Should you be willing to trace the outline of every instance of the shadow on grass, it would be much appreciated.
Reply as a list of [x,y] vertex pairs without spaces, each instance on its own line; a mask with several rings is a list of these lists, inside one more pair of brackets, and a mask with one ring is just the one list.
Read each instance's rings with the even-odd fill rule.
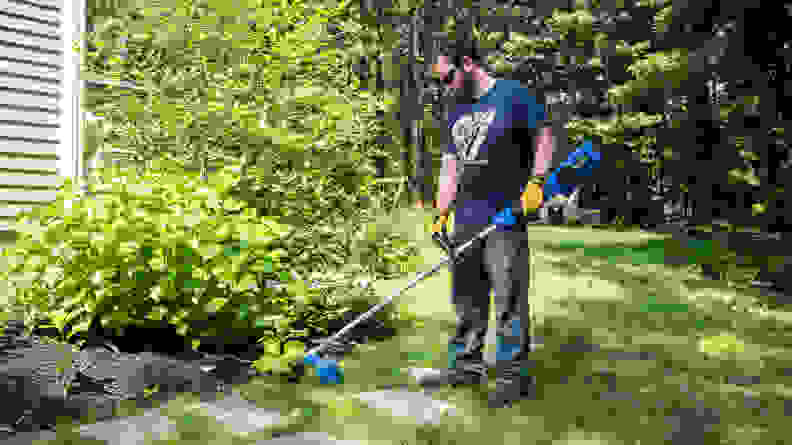
[[560,243],[547,246],[543,249],[557,255],[574,255],[578,258],[591,258],[610,263],[629,263],[635,265],[661,265],[673,271],[697,269],[700,273],[698,278],[689,277],[685,283],[691,286],[712,287],[714,281],[729,283],[743,290],[750,288],[750,283],[760,269],[766,266],[769,260],[764,254],[751,255],[747,253],[743,245],[739,251],[727,247],[725,243],[716,240],[698,239],[680,236],[630,243],[600,243],[595,246],[587,246],[584,241]]
[[[792,404],[777,388],[792,371],[787,342],[790,324],[735,310],[734,303],[750,307],[751,295],[724,300],[716,294],[739,292],[725,283],[704,279],[678,279],[673,284],[659,269],[680,276],[692,265],[715,256],[711,248],[685,245],[678,240],[649,241],[636,245],[603,245],[580,252],[578,245],[547,249],[567,258],[553,265],[560,274],[574,276],[589,268],[600,278],[618,285],[629,292],[625,301],[590,299],[565,303],[574,307],[574,316],[548,316],[536,325],[534,335],[544,337],[544,347],[531,354],[538,386],[535,396],[493,416],[485,409],[486,391],[458,390],[439,393],[445,397],[454,394],[479,420],[465,426],[452,419],[439,431],[440,443],[473,443],[499,440],[508,432],[527,438],[521,443],[549,443],[554,439],[576,437],[602,440],[602,443],[683,444],[703,444],[782,443],[783,419],[792,409]],[[746,343],[745,351],[734,356],[709,357],[698,350],[698,339],[723,333],[733,333]],[[711,300],[691,301],[680,293],[680,287],[694,294],[713,293]],[[634,273],[621,266],[629,263],[637,267]],[[646,269],[645,265],[659,265],[657,270]],[[530,428],[516,426],[525,422]]]
[[[696,326],[696,320],[706,318],[699,310],[683,314],[645,312],[633,306],[606,301],[578,302],[581,317],[548,317],[535,331],[545,339],[544,348],[532,355],[538,387],[537,401],[526,403],[520,414],[543,415],[546,428],[560,433],[573,427],[584,431],[611,431],[627,443],[695,443],[700,444],[719,443],[730,438],[734,427],[770,428],[781,433],[789,401],[773,392],[745,392],[734,386],[758,384],[772,385],[782,383],[778,377],[790,363],[777,357],[756,358],[756,350],[736,360],[707,358],[696,349],[696,337],[720,332],[726,320],[712,320],[705,326]],[[619,345],[599,340],[595,333],[612,325],[623,337]],[[758,349],[768,345],[758,344],[758,332],[740,332]],[[768,433],[763,434],[761,443],[774,443]],[[625,333],[621,327],[634,326]]]
[[445,344],[454,324],[423,319],[423,327],[401,332],[397,337],[361,348],[345,359],[347,383],[331,388],[308,383],[267,392],[258,388],[256,400],[288,401],[289,411],[302,411],[301,423],[273,430],[272,432],[325,431],[344,439],[369,438],[395,444],[510,442],[520,438],[519,443],[550,443],[554,439],[588,438],[606,443],[678,444],[743,443],[748,439],[770,444],[780,439],[787,401],[782,396],[765,390],[747,391],[740,387],[757,386],[756,375],[765,386],[780,383],[778,377],[790,363],[778,357],[766,356],[731,359],[709,359],[696,349],[695,340],[698,336],[718,333],[733,326],[728,321],[732,317],[740,336],[753,345],[779,348],[782,340],[771,335],[787,327],[754,320],[755,327],[749,324],[752,314],[711,313],[694,307],[684,313],[647,311],[638,304],[593,300],[575,303],[577,316],[547,317],[535,327],[535,335],[544,337],[544,346],[531,354],[537,391],[533,397],[496,412],[486,409],[486,388],[454,388],[434,393],[435,399],[445,399],[462,409],[459,416],[448,416],[440,426],[408,426],[394,421],[391,415],[373,411],[354,401],[330,403],[338,397],[395,386],[411,386],[405,374],[393,372],[406,367],[442,367],[446,364]]
[[[617,409],[619,421],[641,426],[642,434],[646,433],[641,416],[657,416],[654,404],[668,406],[669,398],[679,414],[707,408],[721,414],[713,417],[711,432],[695,429],[706,423],[702,420],[686,420],[684,415],[665,412],[666,420],[679,423],[679,432],[671,431],[669,437],[689,437],[690,442],[673,440],[672,443],[718,443],[719,438],[736,436],[735,428],[740,425],[758,431],[771,425],[782,430],[780,422],[792,406],[778,391],[766,390],[785,383],[781,376],[789,375],[792,361],[788,354],[788,337],[792,324],[736,309],[735,304],[749,310],[752,298],[745,294],[723,300],[719,293],[738,293],[724,284],[710,281],[696,289],[681,286],[698,294],[691,301],[671,284],[666,284],[667,277],[640,270],[634,273],[612,264],[596,264],[594,259],[578,255],[554,262],[554,270],[571,277],[586,269],[594,269],[597,277],[619,284],[624,289],[631,289],[624,301],[587,299],[567,302],[573,309],[564,317],[549,316],[536,329],[545,339],[545,349],[534,357],[542,362],[541,353],[547,356],[536,374],[552,381],[559,376],[602,373],[605,367],[608,381],[634,381],[632,390],[613,391],[608,397],[635,400],[643,395],[647,413],[625,402]],[[750,345],[749,351],[733,360],[708,359],[696,349],[698,338],[717,335],[724,332],[733,333]],[[653,357],[651,366],[630,378],[614,377],[624,365],[612,366],[615,357]],[[623,336],[621,343],[627,344],[639,337],[645,340],[632,347],[608,346],[606,353],[592,336],[598,328]],[[585,422],[601,427],[613,419],[597,417],[602,411],[593,410],[594,416],[581,408]],[[734,385],[761,385],[766,389],[760,395],[734,390]],[[586,386],[576,386],[576,390],[570,391],[579,401],[603,400],[587,397]],[[572,343],[563,339],[574,339],[580,349],[576,357],[562,351]],[[642,393],[641,385],[652,388],[657,400]],[[547,392],[544,401],[563,397]],[[701,293],[707,291],[714,297],[709,300]],[[762,443],[772,443],[763,436]]]
[[[486,388],[457,388],[436,392],[434,398],[446,399],[462,408],[463,415],[448,417],[440,426],[394,427],[390,415],[378,417],[350,401],[345,411],[353,424],[367,429],[362,435],[396,444],[462,443],[551,443],[555,440],[588,439],[599,443],[704,444],[783,443],[784,421],[792,406],[779,389],[792,368],[786,339],[790,328],[788,323],[733,309],[735,302],[749,308],[752,297],[747,294],[730,300],[717,295],[738,292],[724,283],[704,279],[686,278],[689,267],[722,254],[705,246],[684,244],[678,240],[663,240],[627,245],[614,243],[589,249],[569,245],[547,250],[564,258],[553,265],[560,276],[575,276],[589,268],[597,277],[628,291],[623,300],[589,298],[566,300],[566,315],[547,315],[535,327],[534,335],[544,337],[544,345],[531,354],[537,384],[535,396],[495,413],[486,408]],[[325,391],[325,399],[411,383],[403,373],[394,372],[407,366],[443,368],[446,363],[446,342],[454,323],[426,320],[423,328],[401,331],[393,338],[351,355],[346,361],[347,382],[343,387]],[[730,332],[746,343],[743,352],[713,358],[698,350],[699,338]],[[323,410],[298,430],[326,431],[334,425],[339,434],[353,427],[342,425],[337,407],[331,413],[327,404],[305,401],[307,408]],[[304,385],[296,397],[304,397],[312,390]]]

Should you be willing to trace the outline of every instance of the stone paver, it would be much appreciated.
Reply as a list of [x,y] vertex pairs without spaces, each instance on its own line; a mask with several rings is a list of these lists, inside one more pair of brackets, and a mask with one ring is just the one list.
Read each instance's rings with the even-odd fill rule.
[[453,405],[443,401],[434,399],[429,395],[419,392],[406,391],[402,390],[396,391],[386,390],[388,391],[381,391],[362,393],[355,396],[357,398],[367,403],[370,407],[390,410],[394,416],[408,417],[414,417],[416,421],[424,424],[428,423],[437,424],[444,413],[448,413],[452,415],[456,414],[456,410]]
[[[106,420],[80,426],[76,429],[83,438],[103,441],[107,445],[135,445],[144,444],[153,439],[163,439],[168,434],[176,431],[176,423],[166,416],[162,415],[159,408],[151,408],[140,415]],[[199,409],[205,414],[228,426],[229,430],[242,434],[252,433],[279,423],[281,419],[280,410],[270,410],[259,408],[244,398],[235,390],[233,393],[215,401],[198,403],[188,408]],[[317,432],[287,434],[270,440],[259,441],[258,444],[281,445],[299,444],[304,445],[357,445],[358,442],[337,440],[325,433]],[[4,445],[30,445],[50,443],[58,437],[54,431],[39,431],[20,433],[2,441]]]
[[202,402],[190,407],[192,409],[198,409],[204,414],[213,417],[218,421],[226,425],[231,430],[240,434],[247,434],[279,424],[282,420],[282,416],[279,409],[263,409],[258,407],[253,403],[243,398],[238,391],[234,391],[233,393],[215,401],[209,402]]
[[82,437],[101,440],[108,445],[124,445],[143,444],[154,439],[165,439],[165,434],[172,433],[176,430],[175,423],[166,416],[161,415],[158,407],[145,412],[141,415],[114,419],[80,426],[78,430]]
[[[85,439],[98,439],[109,445],[122,445],[145,444],[148,440],[165,438],[168,434],[176,431],[175,421],[161,414],[160,408],[151,408],[141,415],[106,420],[91,424],[79,426],[77,430]],[[241,434],[254,433],[277,424],[281,421],[282,417],[278,409],[261,409],[245,399],[235,391],[223,398],[210,402],[199,402],[187,409],[200,409],[201,413],[215,418],[219,422],[226,425],[229,431]],[[404,390],[386,390],[357,394],[357,398],[373,408],[388,410],[395,416],[406,416],[413,417],[417,423],[438,423],[443,413],[455,414],[455,407],[446,402],[437,400],[424,393]],[[359,444],[355,441],[342,441],[320,432],[307,432],[286,435],[272,439],[257,442],[257,445],[306,445],[313,444],[320,445]],[[20,433],[5,443],[12,445],[33,444],[36,440],[46,443],[57,437],[53,431],[42,431],[35,433]]]
[[49,443],[55,439],[57,434],[53,431],[39,431],[37,432],[23,432],[17,433],[10,437],[6,438],[0,438],[0,442],[4,445],[44,445]]

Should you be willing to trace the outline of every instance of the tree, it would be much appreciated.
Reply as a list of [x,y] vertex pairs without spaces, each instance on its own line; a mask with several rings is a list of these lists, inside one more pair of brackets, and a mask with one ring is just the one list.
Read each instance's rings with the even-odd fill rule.
[[[573,65],[580,68],[557,82],[576,103],[567,127],[571,140],[578,142],[584,137],[599,135],[613,147],[627,146],[638,153],[648,166],[669,176],[678,192],[691,194],[698,205],[698,218],[706,221],[717,215],[734,217],[737,212],[724,212],[748,184],[755,182],[753,168],[746,168],[744,158],[752,156],[736,142],[745,137],[751,124],[737,125],[744,115],[751,121],[749,107],[739,104],[753,95],[761,96],[759,103],[768,106],[761,115],[762,128],[750,137],[758,152],[752,155],[765,160],[767,148],[766,136],[774,126],[776,87],[760,69],[739,69],[753,64],[740,42],[747,41],[757,48],[767,32],[766,9],[754,8],[750,5],[711,1],[693,4],[667,1],[638,1],[616,8],[594,1],[590,9],[580,4],[565,10],[563,5],[545,6],[539,1],[535,11],[547,11],[543,20],[559,37],[530,38],[514,29],[511,41],[500,46],[508,51],[493,55],[497,65],[507,72],[515,55],[533,55],[549,51],[569,74]],[[713,81],[734,86],[736,79],[751,80],[755,83],[732,99],[713,103]],[[603,89],[607,90],[608,106],[601,107],[602,116],[583,112],[578,99],[598,97]],[[782,50],[787,32],[779,27],[770,32],[773,47]],[[780,68],[782,59],[771,51],[762,51],[763,64]],[[579,76],[602,68],[604,81],[597,83],[597,76]],[[708,210],[703,206],[719,193],[717,204]],[[779,3],[774,10],[779,16],[789,14]],[[766,198],[774,187],[767,185],[763,194]],[[680,104],[672,114],[668,103]],[[617,110],[616,116],[608,116],[608,108]],[[764,172],[770,172],[769,159],[764,166]],[[551,82],[550,88],[557,91],[560,86]],[[760,197],[754,192],[752,199],[755,204]],[[751,208],[751,202],[746,202],[742,209]],[[701,171],[713,172],[704,178]],[[764,26],[762,33],[752,28]]]
[[[345,68],[353,53],[335,45],[340,39],[329,30],[331,21],[341,22],[349,30],[359,29],[349,17],[348,4],[320,8],[298,1],[248,9],[202,0],[171,1],[154,8],[123,7],[101,22],[87,40],[99,50],[87,54],[83,73],[103,78],[122,78],[145,88],[137,97],[111,92],[85,109],[104,118],[111,129],[107,142],[128,151],[138,159],[152,163],[160,159],[173,159],[183,165],[241,167],[244,176],[237,188],[238,197],[256,205],[261,216],[276,216],[300,229],[294,236],[305,241],[294,257],[311,250],[304,262],[306,268],[319,261],[328,265],[348,263],[341,247],[322,239],[321,228],[332,228],[343,234],[349,224],[360,224],[361,192],[367,193],[372,169],[361,164],[373,135],[363,135],[382,101],[371,101],[371,95],[359,91],[359,81],[347,82]],[[115,56],[125,39],[129,58],[121,61]],[[358,37],[348,31],[347,39]]]

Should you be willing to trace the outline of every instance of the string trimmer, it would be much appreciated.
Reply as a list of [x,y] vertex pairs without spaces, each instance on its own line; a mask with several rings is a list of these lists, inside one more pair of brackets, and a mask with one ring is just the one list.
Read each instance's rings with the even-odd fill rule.
[[[306,353],[302,363],[296,365],[297,380],[304,375],[305,365],[315,367],[318,376],[321,384],[334,384],[343,383],[343,372],[338,362],[331,359],[322,359],[319,355],[332,345],[337,344],[337,340],[356,326],[368,319],[403,293],[417,285],[421,281],[434,274],[447,264],[459,261],[461,253],[465,251],[475,242],[488,236],[498,226],[494,224],[489,226],[458,247],[453,247],[444,227],[441,233],[433,233],[433,241],[449,255],[429,270],[420,274],[405,286],[395,292],[380,303],[374,306],[365,313],[359,316],[321,344],[311,349]],[[545,223],[544,219],[530,222],[526,224],[538,224]]]

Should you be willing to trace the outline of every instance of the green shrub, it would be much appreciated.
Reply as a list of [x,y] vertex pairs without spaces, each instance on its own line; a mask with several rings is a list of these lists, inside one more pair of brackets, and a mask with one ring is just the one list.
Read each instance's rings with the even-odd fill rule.
[[[147,320],[167,320],[197,348],[201,337],[232,329],[256,333],[271,351],[294,352],[298,345],[284,345],[283,340],[305,332],[292,327],[297,320],[308,320],[320,329],[328,317],[337,317],[345,308],[315,300],[320,291],[309,290],[304,280],[292,276],[284,239],[294,228],[280,223],[276,217],[257,217],[239,201],[230,198],[227,192],[236,176],[228,171],[213,176],[208,184],[200,182],[197,175],[169,166],[158,172],[148,172],[139,177],[136,170],[115,168],[103,170],[88,192],[105,192],[92,199],[79,199],[69,180],[51,205],[20,215],[18,229],[20,236],[15,246],[3,252],[10,265],[1,278],[15,286],[17,306],[25,308],[28,324],[45,318],[51,320],[65,339],[88,329],[93,319],[97,317],[104,328],[114,329],[130,324],[145,325]],[[266,287],[265,280],[278,280],[289,284],[283,291]],[[210,314],[216,315],[216,325],[206,325]]]
[[[143,172],[115,167],[98,171],[89,193],[99,192],[96,198],[79,198],[68,180],[54,203],[18,216],[19,241],[3,253],[10,265],[0,278],[13,285],[16,299],[14,309],[22,308],[29,328],[43,320],[51,321],[65,341],[88,329],[95,318],[108,330],[166,320],[197,348],[202,337],[228,333],[258,337],[268,353],[255,363],[259,369],[283,371],[305,345],[289,339],[330,335],[328,324],[350,310],[363,312],[383,298],[355,285],[355,278],[374,280],[406,274],[416,266],[417,249],[411,233],[422,233],[419,214],[391,219],[391,224],[381,224],[382,216],[366,208],[344,227],[294,227],[281,223],[279,216],[260,216],[230,192],[239,177],[230,167],[211,177],[207,184],[175,163],[160,163],[158,170]],[[375,318],[386,323],[396,320],[394,307],[385,307]],[[310,229],[324,233],[321,241],[298,235]],[[328,268],[325,260],[329,251],[342,269]],[[264,285],[270,279],[287,284],[281,291]],[[331,284],[309,289],[308,280]]]

